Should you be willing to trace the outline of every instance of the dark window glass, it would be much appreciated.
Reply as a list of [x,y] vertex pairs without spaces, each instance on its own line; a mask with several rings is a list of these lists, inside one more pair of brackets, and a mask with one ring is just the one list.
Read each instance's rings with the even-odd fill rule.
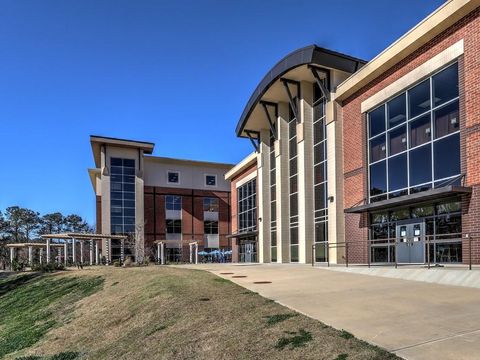
[[460,233],[462,232],[461,215],[459,214],[455,214],[453,215],[441,216],[436,219],[436,232],[437,238],[442,239],[461,237]]
[[320,184],[320,185],[315,186],[314,195],[315,206],[315,210],[318,210],[326,208],[326,200],[325,189],[326,191],[324,184]]
[[430,184],[425,184],[423,185],[410,188],[410,193],[416,193],[428,190],[432,188],[432,185]]
[[297,142],[296,138],[292,138],[294,139],[289,140],[289,158],[295,157],[297,154]]
[[111,198],[114,199],[118,199],[118,200],[123,198],[122,196],[122,192],[111,192]]
[[[374,240],[384,239],[388,239],[389,237],[388,225],[386,224],[383,224],[379,225],[373,225],[371,228],[371,238]],[[377,243],[381,243],[378,241],[374,242]]]
[[430,113],[421,117],[410,123],[410,148],[415,147],[430,141],[431,137],[431,118]]
[[122,185],[121,183],[117,183],[111,182],[111,191],[122,191]]
[[317,184],[325,181],[326,180],[325,167],[325,163],[321,163],[321,164],[315,166],[314,169],[314,184]]
[[382,106],[374,110],[369,113],[369,129],[370,129],[369,133],[370,137],[374,136],[381,133],[385,131],[385,108],[386,107]]
[[135,223],[135,217],[125,217],[124,219],[124,223],[127,224],[134,225]]
[[294,245],[292,246],[291,247],[291,262],[298,262],[299,260],[298,254],[299,248],[298,250],[298,245]]
[[385,195],[374,196],[376,197],[371,197],[370,202],[372,203],[382,201],[387,199],[388,198],[387,194],[383,194]]
[[460,138],[459,134],[456,134],[434,142],[434,168],[435,180],[460,174]]
[[181,233],[181,220],[166,220],[166,232],[169,233],[177,233],[175,234]]
[[404,209],[399,209],[391,212],[391,213],[390,217],[391,221],[395,221],[408,219],[410,217],[410,213],[408,208],[402,208]]
[[459,64],[455,63],[439,73],[432,77],[433,86],[434,102],[434,107],[441,104],[458,96],[459,95],[458,78],[458,65]]
[[290,217],[292,217],[298,215],[298,194],[294,194],[290,195]]
[[292,227],[294,228],[290,228],[290,243],[293,244],[298,244],[298,228],[296,227]]
[[314,146],[314,163],[316,164],[324,160],[325,160],[324,144],[326,144],[323,142],[319,144]]
[[111,174],[122,174],[123,172],[123,168],[121,167],[115,166],[111,166],[110,171]]
[[135,174],[135,168],[131,168],[125,167],[123,169],[123,174],[126,175],[134,176]]
[[391,156],[403,151],[407,150],[407,143],[406,126],[401,126],[393,130],[389,131],[389,155]]
[[381,212],[377,213],[372,213],[371,216],[371,220],[372,224],[383,223],[388,222],[388,212]]
[[314,120],[317,120],[324,116],[325,111],[324,110],[324,103],[323,101],[316,105],[315,105],[313,109],[314,113]]
[[219,210],[219,199],[217,198],[204,198],[203,201],[203,211],[208,212],[218,212]]
[[272,230],[271,235],[271,246],[276,246],[277,244],[276,231],[274,230]]
[[135,181],[135,176],[125,175],[123,177],[123,182],[126,183],[134,183]]
[[316,223],[315,226],[315,242],[322,242],[327,240],[326,233],[326,227],[327,223],[326,222],[322,222],[320,223]]
[[131,159],[123,159],[123,166],[126,167],[135,168],[135,160]]
[[411,209],[412,218],[418,218],[423,217],[430,216],[434,215],[434,209],[433,205],[427,205],[425,206],[415,207]]
[[290,177],[290,193],[296,193],[298,190],[298,186],[297,175]]
[[204,233],[207,234],[218,234],[218,222],[216,221],[204,221]]
[[430,109],[430,81],[427,79],[413,88],[408,91],[409,111],[409,117],[412,118],[416,116],[421,114]]
[[406,188],[408,186],[407,171],[407,154],[406,153],[399,155],[389,159],[388,161],[389,175],[389,191],[394,191],[394,190]]
[[389,198],[393,198],[403,196],[408,194],[408,189],[404,189],[404,190],[393,192],[392,191],[389,195]]
[[424,183],[431,181],[432,174],[431,161],[431,145],[429,144],[416,149],[410,151],[409,155],[410,157],[409,161],[410,173],[410,184],[411,186]]
[[386,161],[383,161],[370,166],[370,195],[372,196],[381,194],[387,192],[386,183]]
[[124,195],[124,199],[130,200],[134,200],[135,198],[135,193],[133,192],[124,192],[123,195]]
[[111,216],[111,223],[114,225],[119,225],[123,224],[123,218],[120,216]]
[[388,124],[389,128],[391,128],[401,123],[406,121],[406,98],[405,94],[402,94],[387,103]]
[[434,114],[435,138],[438,138],[449,134],[455,132],[459,130],[459,107],[458,100],[452,103],[435,111]]
[[205,177],[206,185],[209,186],[216,186],[216,176],[212,175],[206,175]]
[[129,192],[135,192],[135,184],[129,184],[125,183],[127,184],[123,184],[123,190]]
[[111,165],[112,166],[120,166],[121,168],[122,164],[122,159],[120,158],[112,158],[110,159]]
[[289,162],[290,167],[289,168],[290,175],[293,175],[297,173],[297,158],[293,158],[295,159],[291,159]]
[[451,202],[440,203],[442,204],[437,204],[436,209],[437,207],[437,214],[445,214],[449,213],[458,212],[461,210],[461,203],[458,201],[449,201]]
[[324,131],[324,126],[323,121],[318,121],[313,125],[314,131],[314,142],[315,144],[323,140],[324,140],[325,136]]
[[272,202],[270,207],[271,213],[271,217],[272,221],[275,221],[276,219],[276,202]]
[[135,209],[133,208],[125,208],[123,211],[124,215],[127,216],[135,216]]
[[370,161],[373,162],[383,159],[386,155],[385,135],[381,135],[371,140],[370,141]]
[[272,169],[270,173],[270,183],[271,185],[275,184],[276,180],[276,170],[274,169]]
[[168,172],[168,182],[171,183],[178,183],[179,181],[179,173],[177,172]]

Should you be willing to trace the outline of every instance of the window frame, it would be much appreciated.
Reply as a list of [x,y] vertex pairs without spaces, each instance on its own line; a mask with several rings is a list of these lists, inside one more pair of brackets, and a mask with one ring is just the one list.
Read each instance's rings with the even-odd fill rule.
[[[215,188],[217,187],[218,183],[217,174],[204,174],[204,184],[206,187]],[[208,184],[208,180],[207,182],[208,177],[214,177],[215,181],[215,184],[213,185]]]
[[[167,184],[172,185],[180,185],[181,183],[180,171],[176,170],[167,170]],[[177,182],[171,182],[170,179],[170,174],[177,174]]]

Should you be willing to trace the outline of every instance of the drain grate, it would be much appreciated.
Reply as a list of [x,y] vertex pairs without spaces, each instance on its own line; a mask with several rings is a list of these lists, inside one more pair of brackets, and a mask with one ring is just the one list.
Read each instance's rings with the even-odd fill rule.
[[258,281],[254,282],[254,284],[270,284],[273,282],[269,281]]
[[245,278],[248,276],[242,275],[235,275],[237,276],[232,276],[232,278]]
[[221,272],[220,275],[232,275],[235,273],[229,272]]

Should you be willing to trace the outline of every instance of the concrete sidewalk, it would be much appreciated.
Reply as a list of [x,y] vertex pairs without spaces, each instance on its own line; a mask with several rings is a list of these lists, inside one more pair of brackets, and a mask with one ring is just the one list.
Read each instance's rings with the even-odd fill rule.
[[[239,264],[201,264],[182,266],[210,271],[249,289],[338,329],[345,329],[359,338],[387,349],[406,359],[480,359],[480,289],[434,284],[423,282],[364,275],[348,272],[327,270],[306,265],[282,264],[243,265]],[[257,281],[271,281],[271,284],[253,284]],[[248,276],[243,278],[232,278],[239,275]],[[231,272],[235,274],[222,275],[223,272]]]

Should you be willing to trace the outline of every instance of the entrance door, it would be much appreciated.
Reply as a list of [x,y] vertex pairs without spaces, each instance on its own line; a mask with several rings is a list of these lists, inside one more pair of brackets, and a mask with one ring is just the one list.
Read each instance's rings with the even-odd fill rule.
[[413,223],[399,224],[396,229],[397,241],[397,263],[425,263],[425,224],[423,223]]
[[246,242],[240,245],[240,262],[250,263],[255,262],[257,261],[256,254],[256,242]]

